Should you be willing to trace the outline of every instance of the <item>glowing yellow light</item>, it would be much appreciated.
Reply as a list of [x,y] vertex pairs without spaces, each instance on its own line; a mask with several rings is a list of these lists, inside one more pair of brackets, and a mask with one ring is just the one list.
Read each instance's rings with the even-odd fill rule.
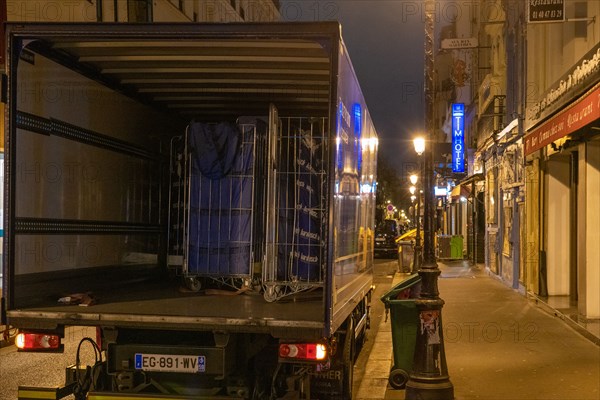
[[327,355],[327,349],[325,345],[323,344],[317,344],[316,349],[316,359],[318,360],[322,360],[326,359]]

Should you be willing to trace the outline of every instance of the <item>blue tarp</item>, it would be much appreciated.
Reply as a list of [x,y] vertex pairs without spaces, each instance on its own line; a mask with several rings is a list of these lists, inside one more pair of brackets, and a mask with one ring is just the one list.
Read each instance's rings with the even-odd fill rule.
[[238,152],[240,137],[240,133],[236,126],[226,123],[220,123],[215,125],[202,123],[192,123],[189,127],[189,144],[192,150],[193,158],[195,165],[202,175],[210,179],[221,179],[231,171]]
[[253,181],[253,132],[241,133],[236,126],[225,123],[214,125],[199,123],[191,123],[188,129],[189,143],[192,149],[192,170],[190,180],[190,208],[188,262],[188,272],[192,274],[215,276],[233,276],[248,275],[250,271]]
[[[241,133],[236,126],[226,124],[212,125],[192,123],[188,129],[189,143],[192,149],[192,168],[190,182],[188,273],[209,276],[244,276],[250,273],[253,222],[255,226],[255,253],[263,243],[261,224],[265,213],[253,209],[253,197],[261,192],[267,173],[255,172],[254,131]],[[307,282],[314,282],[321,279],[322,250],[324,246],[322,235],[324,224],[322,186],[324,181],[322,144],[314,139],[309,132],[296,130],[293,136],[282,138],[279,144],[281,150],[277,173],[278,207],[277,247],[278,251],[277,280],[284,282],[296,279]],[[262,210],[263,203],[255,205]],[[255,158],[264,159],[259,153]],[[260,175],[253,178],[254,173]]]
[[294,278],[303,281],[318,281],[321,277],[320,271],[323,242],[322,234],[323,222],[322,186],[323,176],[322,153],[322,144],[313,139],[309,133],[298,130],[294,136],[282,141],[283,164],[279,176],[280,195],[279,200],[279,213],[278,280],[289,280]]

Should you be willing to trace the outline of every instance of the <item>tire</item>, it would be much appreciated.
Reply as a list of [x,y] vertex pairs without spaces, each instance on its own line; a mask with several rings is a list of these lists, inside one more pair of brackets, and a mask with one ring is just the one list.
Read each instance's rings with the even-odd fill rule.
[[406,384],[409,380],[409,376],[408,372],[402,369],[391,369],[389,377],[389,382],[391,386],[395,389],[404,389]]
[[343,355],[342,353],[343,367],[343,399],[352,399],[353,387],[353,370],[354,364],[355,342],[354,334],[355,329],[353,317],[351,316],[347,320],[346,333],[344,338]]

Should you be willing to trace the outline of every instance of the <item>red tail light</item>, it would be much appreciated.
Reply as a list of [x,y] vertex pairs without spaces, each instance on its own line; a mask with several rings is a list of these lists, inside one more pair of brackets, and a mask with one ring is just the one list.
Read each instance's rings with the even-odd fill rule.
[[38,333],[32,333],[20,332],[15,339],[15,344],[18,349],[22,351],[62,351],[63,346],[62,345],[60,336],[52,334]]
[[291,361],[296,360],[323,361],[327,359],[328,354],[326,345],[319,343],[292,343],[288,344],[279,344],[279,354],[280,358]]

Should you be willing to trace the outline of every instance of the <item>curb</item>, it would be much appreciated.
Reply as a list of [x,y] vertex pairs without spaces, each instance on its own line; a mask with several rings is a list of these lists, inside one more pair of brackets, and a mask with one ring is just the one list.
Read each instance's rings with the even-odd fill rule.
[[[380,322],[378,332],[374,339],[374,344],[366,364],[365,369],[368,373],[368,377],[364,376],[354,400],[366,400],[375,399],[379,400],[384,399],[388,385],[388,380],[393,356],[391,330],[391,323],[384,317]],[[390,287],[393,287],[402,280],[402,274],[396,272]]]

